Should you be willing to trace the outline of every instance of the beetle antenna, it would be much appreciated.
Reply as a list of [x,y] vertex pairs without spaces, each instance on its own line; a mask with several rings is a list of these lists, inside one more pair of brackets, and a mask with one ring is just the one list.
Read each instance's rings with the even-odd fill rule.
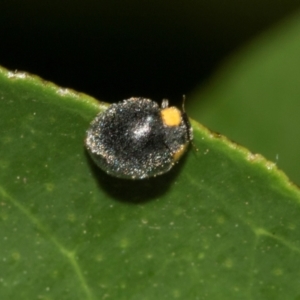
[[182,110],[185,114],[185,106],[186,96],[187,95],[183,94],[182,99]]
[[[188,117],[185,110],[186,95],[184,94],[183,93],[182,104],[182,108],[183,114],[186,124],[190,124],[188,120]],[[188,136],[191,143],[191,144],[196,152],[198,152],[199,151],[192,139],[192,133],[191,129],[189,130],[188,131]]]

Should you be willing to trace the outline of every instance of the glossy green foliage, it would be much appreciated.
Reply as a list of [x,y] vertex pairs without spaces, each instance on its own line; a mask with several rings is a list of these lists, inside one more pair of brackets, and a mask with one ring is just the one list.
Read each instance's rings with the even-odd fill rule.
[[196,149],[192,147],[183,160],[167,174],[150,180],[130,181],[112,178],[96,168],[86,153],[83,143],[85,132],[94,116],[105,107],[87,96],[63,89],[23,73],[13,73],[0,69],[0,216],[0,299],[73,299],[230,299],[295,299],[300,296],[299,277],[300,255],[300,193],[274,165],[261,157],[254,155],[193,122]]
[[198,119],[210,128],[223,134],[253,151],[262,154],[282,168],[295,183],[300,184],[300,100],[300,86],[299,82],[300,74],[300,10],[299,12],[262,35],[254,41],[245,49],[231,59],[211,80],[205,88],[201,87],[192,97],[189,107],[193,117]]

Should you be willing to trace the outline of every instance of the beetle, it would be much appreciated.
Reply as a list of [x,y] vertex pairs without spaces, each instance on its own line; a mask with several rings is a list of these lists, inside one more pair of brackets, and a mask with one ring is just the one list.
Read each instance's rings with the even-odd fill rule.
[[116,177],[130,179],[142,179],[152,177],[166,173],[175,165],[185,152],[193,138],[193,131],[187,116],[184,110],[184,97],[183,102],[183,109],[181,110],[173,106],[169,107],[169,103],[167,99],[163,99],[161,107],[153,100],[140,97],[133,97],[111,105],[105,111],[100,113],[96,117],[91,123],[90,127],[87,131],[85,142],[86,147],[90,155],[96,164],[108,174]]

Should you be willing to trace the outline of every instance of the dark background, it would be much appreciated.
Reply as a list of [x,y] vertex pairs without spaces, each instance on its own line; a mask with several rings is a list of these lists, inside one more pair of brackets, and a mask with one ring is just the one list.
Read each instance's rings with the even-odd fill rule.
[[181,101],[182,93],[187,93],[207,79],[224,58],[253,37],[288,15],[300,6],[300,2],[293,0],[249,0],[241,1],[235,0],[223,1],[219,0],[189,1],[168,0],[164,1],[98,1],[94,0],[84,1],[44,1],[40,0],[0,1],[1,18],[0,23],[0,64],[8,69],[25,71],[38,75],[59,85],[89,94],[104,101],[113,102],[133,96],[143,96],[158,100],[166,97],[175,101]]

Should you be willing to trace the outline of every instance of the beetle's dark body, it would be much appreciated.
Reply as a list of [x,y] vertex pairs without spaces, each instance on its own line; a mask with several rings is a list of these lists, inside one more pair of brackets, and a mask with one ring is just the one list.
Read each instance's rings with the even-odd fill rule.
[[[161,109],[156,102],[149,99],[141,98],[131,98],[112,105],[105,111],[99,114],[91,124],[91,126],[87,132],[86,145],[91,156],[97,165],[102,169],[109,174],[117,177],[133,179],[141,179],[162,174],[170,170],[176,161],[173,156],[192,140],[192,130],[189,122],[184,112],[181,115],[179,126],[167,126],[164,122],[161,113]],[[167,107],[168,101],[162,104]]]

